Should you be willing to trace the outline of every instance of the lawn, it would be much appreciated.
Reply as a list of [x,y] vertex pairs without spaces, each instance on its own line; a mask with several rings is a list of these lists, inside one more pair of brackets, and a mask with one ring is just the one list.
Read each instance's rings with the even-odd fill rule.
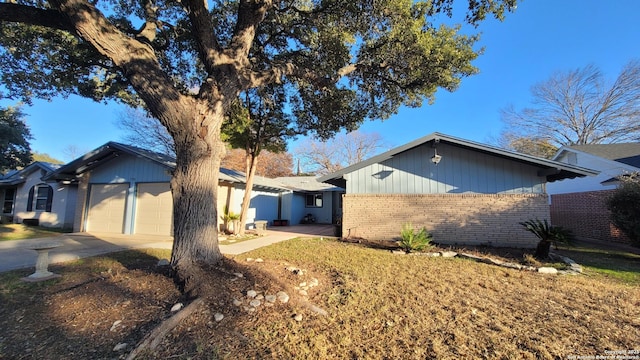
[[[467,260],[391,254],[387,251],[332,240],[294,239],[225,260],[224,266],[212,269],[209,281],[217,291],[205,310],[192,315],[168,335],[154,353],[143,354],[143,359],[236,359],[259,358],[288,359],[447,359],[473,358],[502,359],[563,359],[571,356],[604,355],[609,351],[638,350],[640,334],[640,290],[634,279],[612,276],[588,265],[586,275],[572,276],[547,275],[503,268]],[[18,281],[29,271],[0,273],[0,358],[82,358],[102,359],[123,357],[151,329],[169,314],[169,309],[182,298],[170,278],[154,270],[157,258],[168,257],[168,251],[144,251],[113,254],[52,267],[63,278],[42,283],[30,284]],[[234,299],[245,301],[248,289],[265,295],[283,291],[291,295],[291,301],[250,312],[232,303]],[[309,288],[307,297],[297,293],[301,283],[313,283],[318,279],[318,286]],[[628,272],[640,272],[636,259],[617,260],[628,263]],[[215,312],[225,315],[221,322],[214,319]],[[303,270],[301,275],[291,271],[292,267]],[[113,351],[117,344],[123,344],[123,350]],[[597,256],[584,251],[585,258]],[[325,310],[327,315],[318,314],[318,308]],[[294,319],[293,314],[301,316],[301,322]],[[263,262],[247,261],[262,258]]]
[[62,231],[55,229],[47,228],[36,226],[27,226],[23,224],[0,224],[0,241],[14,240],[36,238],[47,237],[59,235]]

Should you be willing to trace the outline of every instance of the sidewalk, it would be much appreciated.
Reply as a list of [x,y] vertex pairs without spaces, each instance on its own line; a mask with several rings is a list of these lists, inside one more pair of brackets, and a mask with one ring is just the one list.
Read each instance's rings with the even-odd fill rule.
[[[63,245],[50,251],[48,261],[52,264],[129,249],[150,248],[172,249],[173,239],[169,237],[133,235],[74,233],[52,237],[35,239],[4,241],[0,242],[0,272],[24,268],[34,268],[38,253],[32,248],[36,245],[55,243]],[[318,237],[323,236],[328,237],[333,235],[333,227],[324,225],[310,225],[308,226],[294,226],[280,228],[276,231],[269,228],[265,236],[231,245],[220,245],[220,249],[223,254],[236,255],[286,240],[299,237]]]

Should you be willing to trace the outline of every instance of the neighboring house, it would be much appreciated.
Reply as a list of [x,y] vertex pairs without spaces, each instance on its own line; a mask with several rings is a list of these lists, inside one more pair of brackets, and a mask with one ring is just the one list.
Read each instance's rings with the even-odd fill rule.
[[[74,231],[133,234],[161,235],[166,236],[172,234],[173,199],[170,190],[171,173],[175,166],[175,160],[171,157],[132,146],[114,142],[110,142],[46,175],[45,180],[76,184],[78,189],[75,213]],[[252,226],[254,220],[277,218],[280,193],[288,191],[273,180],[257,177],[254,184],[249,212],[248,227]],[[221,217],[226,209],[238,213],[244,193],[245,174],[222,168],[219,175],[218,199],[217,210]]]
[[77,187],[71,184],[44,180],[46,176],[61,166],[44,162],[35,162],[21,170],[11,172],[0,178],[0,199],[2,199],[2,222],[9,223],[23,223],[63,229],[71,229],[73,224]]
[[347,189],[343,201],[343,236],[373,239],[397,239],[404,223],[411,223],[416,229],[424,226],[433,234],[435,242],[446,244],[461,244],[530,247],[535,246],[538,240],[518,223],[531,219],[546,219],[550,217],[547,196],[545,191],[546,183],[564,179],[594,175],[598,172],[576,166],[539,158],[437,133],[434,133],[334,173],[319,178],[319,181]]
[[342,196],[345,191],[344,189],[333,185],[318,182],[316,176],[292,176],[273,179],[292,191],[282,194],[281,211],[281,218],[290,220],[287,222],[291,225],[306,223],[305,218],[310,216],[315,223],[327,224],[338,223],[342,216]]
[[622,143],[618,144],[598,144],[566,146],[559,149],[553,159],[560,162],[590,168],[600,172],[598,176],[576,179],[569,179],[550,184],[547,191],[551,196],[551,219],[553,224],[571,229],[577,236],[612,241],[628,241],[621,233],[609,220],[609,212],[606,206],[606,200],[617,186],[616,178],[622,175],[640,171],[640,143]]

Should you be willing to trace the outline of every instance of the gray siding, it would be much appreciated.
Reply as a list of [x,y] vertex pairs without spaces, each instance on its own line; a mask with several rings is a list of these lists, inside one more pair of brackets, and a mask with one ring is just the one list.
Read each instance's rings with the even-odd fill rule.
[[169,182],[170,180],[168,169],[156,163],[146,159],[123,154],[119,157],[92,171],[91,176],[91,183],[112,183],[135,182]]
[[431,159],[435,150],[429,145],[424,145],[397,155],[385,161],[362,168],[346,175],[347,185],[347,193],[356,194],[434,194],[457,193],[502,194],[543,193],[545,178],[537,176],[538,168],[517,162],[446,144],[439,144],[437,150],[442,159],[438,165],[432,164]]

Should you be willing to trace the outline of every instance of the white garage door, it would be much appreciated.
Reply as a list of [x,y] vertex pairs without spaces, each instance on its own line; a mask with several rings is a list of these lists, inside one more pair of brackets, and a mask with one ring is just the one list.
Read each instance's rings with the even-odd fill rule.
[[137,185],[137,193],[135,217],[135,234],[162,235],[172,235],[172,197],[168,183],[142,183]]
[[119,233],[123,233],[125,208],[128,184],[91,184],[86,230],[92,232]]

